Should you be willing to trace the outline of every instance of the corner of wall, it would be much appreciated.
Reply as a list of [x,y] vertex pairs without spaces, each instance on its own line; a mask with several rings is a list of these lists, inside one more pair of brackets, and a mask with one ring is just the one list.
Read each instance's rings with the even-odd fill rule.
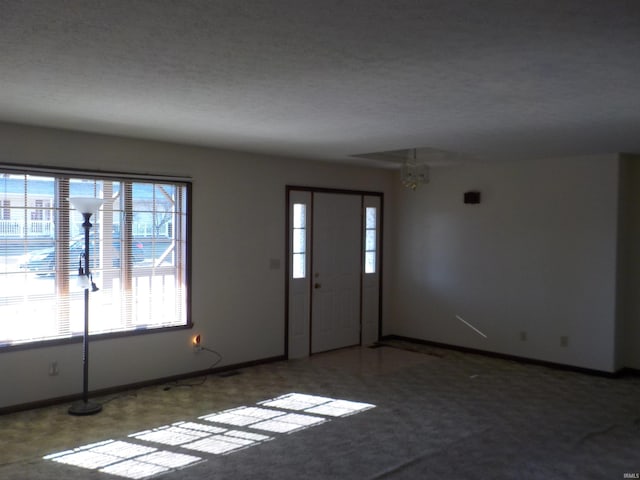
[[640,155],[632,154],[619,154],[618,225],[616,311],[616,343],[615,366],[617,370],[623,367],[640,368],[640,351],[637,347],[640,343],[640,254],[635,247],[640,243]]
[[[414,192],[397,191],[393,277],[391,319],[385,333],[598,370],[613,371],[616,364],[616,261],[619,155],[608,154],[580,157],[473,164],[434,170],[431,183]],[[482,191],[482,204],[474,206],[463,204],[463,193],[471,189]],[[488,338],[480,337],[457,318],[463,318],[484,332]]]

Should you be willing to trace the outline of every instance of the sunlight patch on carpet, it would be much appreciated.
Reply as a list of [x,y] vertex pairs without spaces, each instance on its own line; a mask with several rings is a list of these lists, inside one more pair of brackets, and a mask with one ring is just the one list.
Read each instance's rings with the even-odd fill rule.
[[[261,444],[276,439],[272,434],[289,434],[325,423],[339,417],[346,417],[376,407],[372,404],[297,393],[291,393],[259,402],[254,406],[244,406],[204,415],[196,421],[181,421],[127,435],[130,441],[108,440],[83,446],[42,457],[46,460],[136,480],[146,479],[179,470],[207,460],[184,452],[185,450],[213,455],[224,455]],[[163,450],[145,444],[160,445],[184,451],[178,452]]]
[[261,405],[276,408],[280,408],[290,410],[305,410],[332,401],[334,399],[325,397],[294,393],[290,393],[273,399],[263,401],[259,403]]
[[305,428],[323,423],[328,420],[322,418],[313,416],[296,414],[287,414],[271,420],[264,421],[251,425],[251,428],[272,432],[281,433],[291,433]]
[[173,446],[191,442],[200,438],[207,437],[214,433],[220,433],[226,430],[218,427],[219,432],[211,432],[186,428],[174,425],[169,426],[159,427],[154,429],[129,435],[129,437],[145,441]]
[[347,416],[367,410],[375,407],[375,405],[364,403],[339,400],[336,400],[305,410],[305,412],[336,417],[342,417]]
[[223,435],[215,435],[215,436],[200,440],[183,446],[183,448],[214,454],[225,454],[235,450],[243,449],[256,444],[254,440],[245,439]]
[[275,417],[280,416],[285,414],[285,412],[261,408],[255,407],[241,407],[233,409],[227,410],[222,412],[206,415],[199,418],[211,422],[236,426],[246,426]]
[[166,473],[182,467],[202,461],[200,457],[165,451],[159,451],[155,448],[122,441],[107,440],[102,442],[79,447],[72,450],[46,456],[43,459],[92,470],[96,470],[132,479],[141,479],[162,473]]
[[375,405],[366,403],[335,399],[324,397],[294,393],[290,393],[270,400],[259,402],[260,405],[291,410],[302,411],[309,413],[335,417],[341,417],[350,415],[364,411],[375,407]]

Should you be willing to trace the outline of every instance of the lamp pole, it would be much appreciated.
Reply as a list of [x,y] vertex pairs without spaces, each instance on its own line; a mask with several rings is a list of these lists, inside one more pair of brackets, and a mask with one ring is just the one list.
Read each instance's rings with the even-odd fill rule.
[[[90,197],[78,197],[69,199],[76,209],[82,213],[84,220],[82,226],[84,230],[85,242],[84,254],[85,264],[84,274],[87,280],[84,284],[84,320],[83,343],[83,391],[81,400],[73,403],[67,412],[72,415],[90,415],[98,413],[102,410],[102,404],[88,401],[89,359],[89,286],[93,282],[89,282],[90,276],[90,230],[93,226],[90,222],[90,218],[94,211],[98,209],[102,203],[102,199]],[[95,287],[93,291],[98,290]]]

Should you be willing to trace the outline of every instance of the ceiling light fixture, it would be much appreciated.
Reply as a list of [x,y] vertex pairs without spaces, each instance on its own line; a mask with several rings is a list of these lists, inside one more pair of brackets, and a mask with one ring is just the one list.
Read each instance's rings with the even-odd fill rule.
[[428,183],[429,179],[429,167],[424,163],[419,163],[417,159],[417,149],[410,150],[407,156],[404,160],[401,169],[401,180],[403,185],[412,190],[416,190],[416,188],[423,184]]

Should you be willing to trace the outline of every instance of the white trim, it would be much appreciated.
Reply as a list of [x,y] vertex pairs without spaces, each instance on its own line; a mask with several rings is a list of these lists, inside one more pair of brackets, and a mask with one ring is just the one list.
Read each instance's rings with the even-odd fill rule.
[[35,173],[44,174],[55,176],[62,176],[79,177],[88,176],[99,179],[117,179],[155,181],[181,182],[190,183],[193,177],[154,173],[132,172],[115,172],[99,170],[91,170],[25,165],[0,163],[0,170],[6,170],[4,173],[29,174]]

